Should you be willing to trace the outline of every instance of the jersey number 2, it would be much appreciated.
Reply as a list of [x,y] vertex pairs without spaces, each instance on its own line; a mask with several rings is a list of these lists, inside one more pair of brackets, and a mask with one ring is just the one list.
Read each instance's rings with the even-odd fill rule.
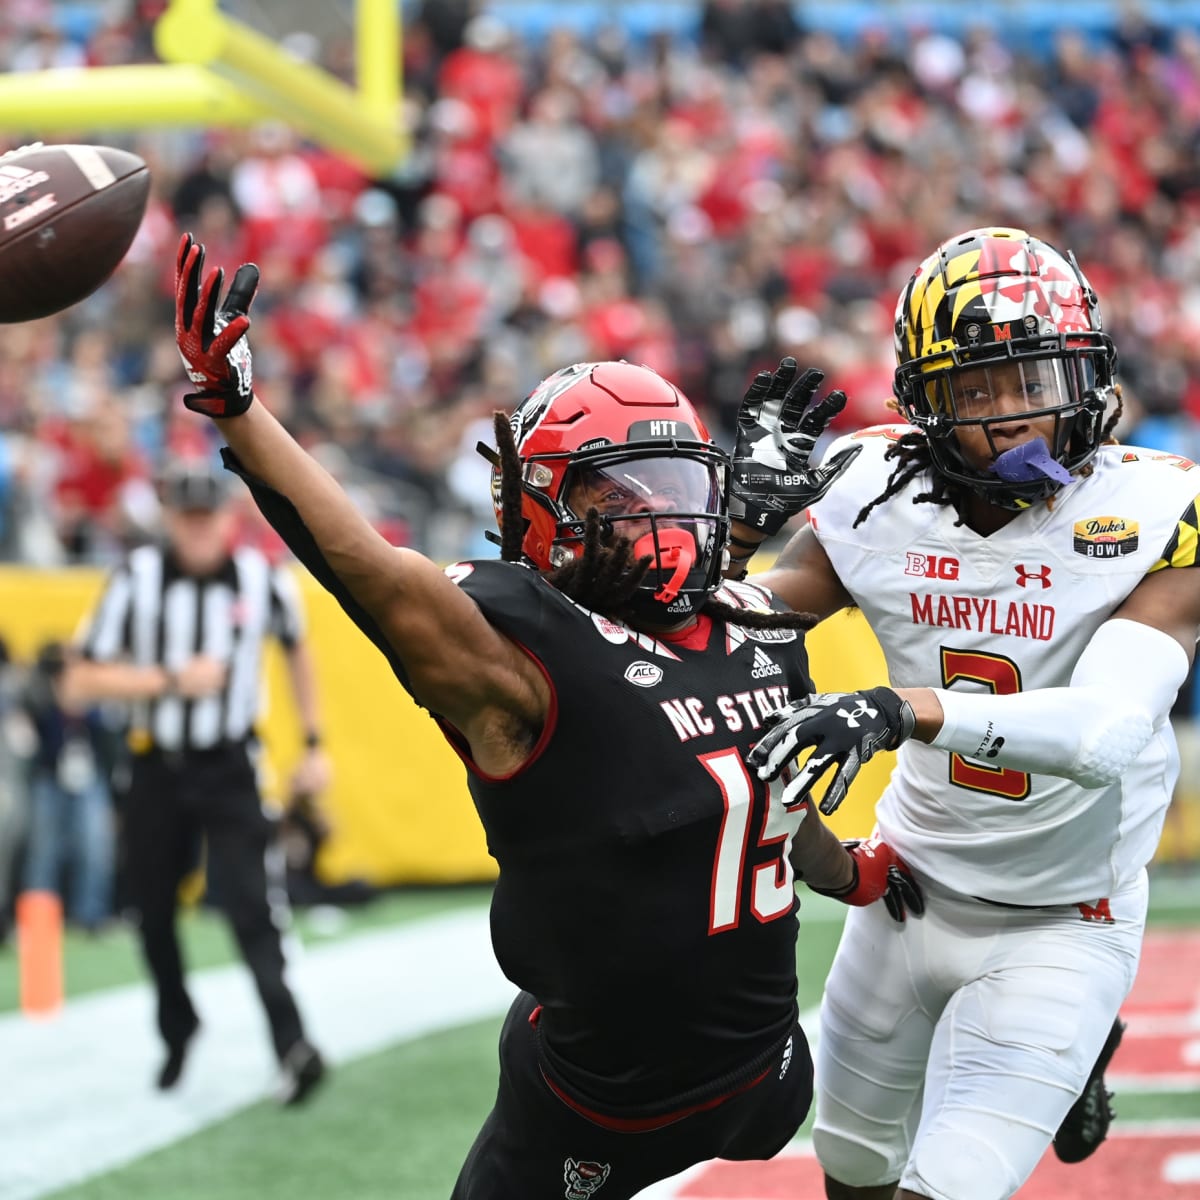
[[699,762],[717,783],[724,801],[724,813],[713,868],[710,897],[709,934],[714,934],[738,927],[747,872],[746,860],[755,810],[763,812],[757,847],[773,849],[772,857],[751,867],[748,880],[750,909],[756,919],[763,924],[791,913],[795,898],[793,874],[788,855],[792,838],[806,814],[802,805],[788,810],[778,801],[765,784],[752,777],[740,753],[732,748],[698,756]]
[[[949,688],[957,680],[967,680],[984,684],[996,695],[1014,694],[1021,691],[1021,675],[1016,663],[1004,656],[984,653],[960,651],[942,647],[941,654],[943,687]],[[949,777],[951,783],[970,790],[999,796],[1016,801],[1024,800],[1030,794],[1031,782],[1029,774],[1009,768],[987,766],[967,759],[957,753],[950,756]]]

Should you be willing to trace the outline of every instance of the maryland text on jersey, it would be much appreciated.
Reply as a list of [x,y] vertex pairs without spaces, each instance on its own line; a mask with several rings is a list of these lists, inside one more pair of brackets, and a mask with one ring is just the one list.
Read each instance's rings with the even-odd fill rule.
[[1054,607],[1047,604],[1018,601],[1001,601],[993,597],[921,594],[913,592],[909,595],[913,624],[935,626],[958,630],[973,630],[981,633],[1047,641],[1053,636],[1056,616]]

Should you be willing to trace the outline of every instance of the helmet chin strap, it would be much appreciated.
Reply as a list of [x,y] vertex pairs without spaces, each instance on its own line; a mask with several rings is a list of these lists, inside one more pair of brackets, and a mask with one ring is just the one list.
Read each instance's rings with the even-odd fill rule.
[[656,533],[652,531],[641,536],[634,545],[633,552],[635,559],[649,556],[660,572],[666,569],[672,572],[670,579],[654,593],[654,600],[667,604],[675,600],[688,574],[696,562],[697,556],[696,544],[693,535],[680,528],[664,528]]

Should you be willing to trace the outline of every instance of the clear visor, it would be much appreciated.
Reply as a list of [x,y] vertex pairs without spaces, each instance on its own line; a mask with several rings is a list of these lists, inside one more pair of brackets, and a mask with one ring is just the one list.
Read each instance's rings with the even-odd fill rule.
[[1071,359],[1046,358],[1042,359],[1013,359],[989,365],[965,366],[952,369],[930,386],[937,392],[933,398],[935,410],[946,413],[959,420],[977,420],[1053,410],[1078,403],[1082,392],[1092,385],[1076,378],[1076,371],[1082,367],[1086,375],[1091,373],[1091,366]]
[[671,513],[694,515],[715,515],[720,513],[721,486],[714,466],[695,459],[673,455],[636,458],[574,468],[565,481],[564,503],[571,516],[583,519],[592,507],[603,517],[611,518]]

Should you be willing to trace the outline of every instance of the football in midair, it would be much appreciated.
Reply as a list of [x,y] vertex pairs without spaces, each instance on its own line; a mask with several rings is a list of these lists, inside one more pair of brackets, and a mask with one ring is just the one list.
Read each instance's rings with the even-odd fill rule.
[[106,146],[34,144],[0,155],[0,324],[30,321],[61,311],[88,296],[109,278],[126,254],[138,230],[146,208],[151,178],[146,163],[134,153]]

